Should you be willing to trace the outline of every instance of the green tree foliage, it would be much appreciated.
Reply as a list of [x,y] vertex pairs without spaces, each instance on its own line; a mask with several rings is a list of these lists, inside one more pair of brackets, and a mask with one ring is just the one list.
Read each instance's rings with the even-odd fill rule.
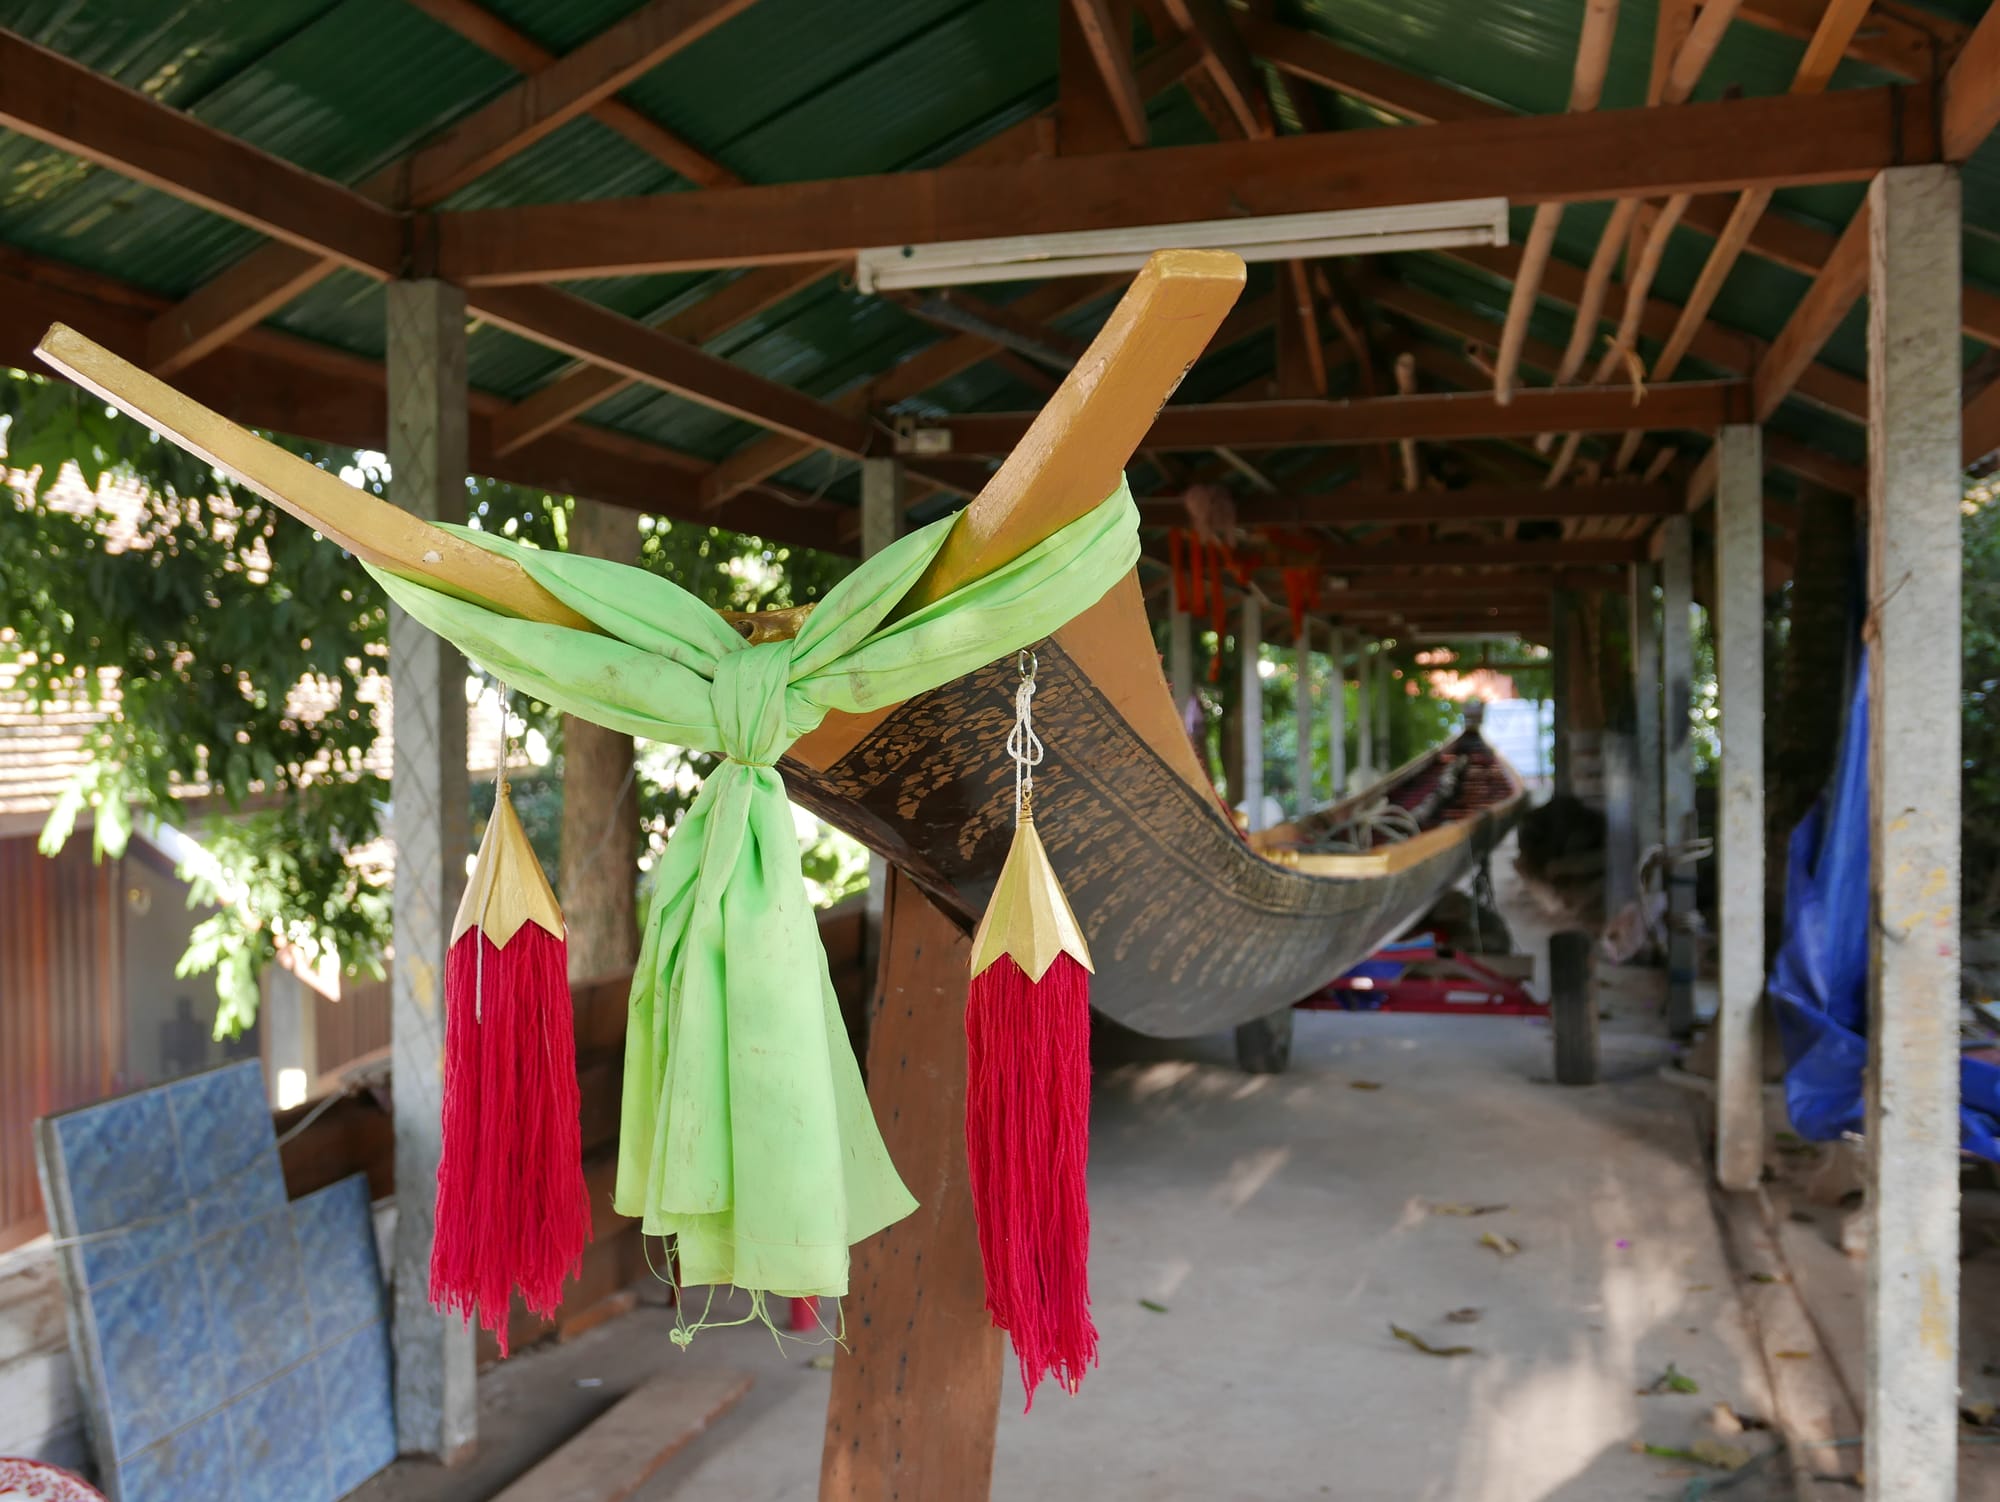
[[[43,830],[43,850],[59,850],[88,810],[97,854],[121,854],[135,817],[176,825],[198,816],[207,862],[186,871],[195,904],[218,904],[196,929],[179,973],[215,973],[218,1036],[237,1033],[255,1017],[259,977],[284,943],[308,961],[379,973],[391,917],[381,878],[347,858],[380,834],[388,789],[364,764],[377,730],[361,684],[386,668],[386,605],[379,591],[350,558],[258,497],[69,384],[10,371],[0,383],[8,468],[25,478],[25,493],[0,509],[0,649],[20,658],[18,686],[38,704],[95,697],[102,675],[116,675],[120,705],[91,731],[89,763],[65,791]],[[644,518],[643,564],[721,609],[753,609],[816,600],[851,564],[709,527]],[[467,487],[472,524],[542,547],[564,547],[572,500],[480,480]],[[640,781],[642,807],[659,840],[678,818],[694,784],[671,776]],[[365,489],[384,494],[387,476],[360,468],[352,451],[277,440],[325,468],[359,473]],[[526,812],[552,862],[560,804],[545,778]],[[823,840],[807,853],[808,874],[852,884],[852,856]],[[513,706],[560,751],[560,716],[516,695]],[[67,464],[74,466],[90,499],[58,507],[48,497]],[[110,502],[99,492],[108,480],[124,492]]]

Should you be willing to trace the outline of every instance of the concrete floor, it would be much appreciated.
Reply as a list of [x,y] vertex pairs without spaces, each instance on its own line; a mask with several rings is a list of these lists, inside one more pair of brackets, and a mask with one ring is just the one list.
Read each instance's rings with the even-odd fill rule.
[[[1293,1070],[1280,1078],[1237,1073],[1223,1041],[1148,1044],[1098,1078],[1093,1147],[1093,1287],[1103,1340],[1101,1366],[1073,1400],[1050,1391],[1027,1417],[1010,1369],[999,1432],[994,1497],[1197,1498],[1583,1502],[1678,1496],[1697,1468],[1633,1451],[1636,1442],[1680,1448],[1705,1435],[1716,1400],[1755,1415],[1766,1408],[1761,1369],[1745,1332],[1704,1183],[1689,1098],[1653,1076],[1667,1049],[1652,1024],[1654,978],[1628,972],[1606,985],[1605,1084],[1580,1090],[1552,1085],[1546,1027],[1533,1021],[1301,1014]],[[761,1373],[751,1398],[640,1495],[658,1502],[804,1502],[814,1496],[827,1375],[759,1333],[722,1330],[701,1336],[686,1359],[749,1365]],[[1471,1344],[1475,1356],[1430,1357],[1391,1337],[1392,1321],[1438,1345]],[[1698,1395],[1639,1395],[1671,1365],[1700,1385]],[[1432,1213],[1435,1204],[1508,1206],[1477,1219]],[[1487,1230],[1519,1241],[1519,1255],[1504,1258],[1479,1243]],[[1477,1323],[1448,1323],[1448,1310],[1478,1308]],[[1754,1482],[1735,1488],[1731,1502],[1759,1502]],[[633,1319],[608,1339],[638,1335]]]

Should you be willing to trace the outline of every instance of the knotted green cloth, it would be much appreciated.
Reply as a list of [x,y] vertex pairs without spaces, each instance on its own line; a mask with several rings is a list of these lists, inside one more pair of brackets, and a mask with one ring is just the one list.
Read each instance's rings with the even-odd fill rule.
[[953,517],[899,539],[830,590],[793,640],[750,645],[702,602],[672,583],[628,565],[532,548],[460,528],[469,541],[517,560],[541,585],[607,634],[516,619],[371,567],[397,604],[501,680],[567,713],[644,738],[723,755],[662,854],[630,1000],[615,1207],[655,1235],[677,1235],[682,1282],[735,1285],[785,1296],[846,1293],[849,1246],[914,1209],[880,1138],[837,1006],[803,878],[791,809],[775,763],[831,710],[874,711],[936,688],[1052,633],[1101,598],[1136,563],[1138,512],[1124,484],[1089,513],[998,571],[890,624],[883,624],[945,542]]

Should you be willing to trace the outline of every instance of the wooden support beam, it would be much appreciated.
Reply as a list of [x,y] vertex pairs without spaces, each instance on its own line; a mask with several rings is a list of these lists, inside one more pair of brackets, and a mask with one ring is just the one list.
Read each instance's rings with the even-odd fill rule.
[[1955,343],[1961,273],[1961,185],[1953,168],[1931,167],[1886,171],[1870,186],[1868,275],[1871,414],[1868,540],[1871,924],[1866,1122],[1870,1248],[1866,1272],[1866,1497],[1872,1502],[1947,1502],[1958,1495],[1959,1198],[1961,711],[1959,661],[1962,581],[1959,362],[1939,357]]
[[1111,107],[1130,145],[1143,146],[1149,138],[1145,96],[1141,91],[1134,64],[1132,14],[1129,0],[1069,0]]
[[1870,211],[1866,201],[1841,236],[1831,257],[1768,349],[1755,374],[1754,418],[1760,423],[1769,419],[1793,388],[1802,373],[1860,297],[1866,285]]
[[1344,630],[1336,626],[1330,630],[1328,648],[1329,668],[1328,717],[1329,745],[1329,801],[1338,801],[1345,793],[1348,781],[1347,766],[1346,728],[1347,636]]
[[[695,347],[766,311],[822,279],[835,268],[826,264],[807,263],[755,269],[742,275],[720,291],[660,321],[647,325],[662,335]],[[498,414],[493,423],[494,448],[500,454],[508,454],[558,429],[636,382],[633,376],[601,364],[584,363]]]
[[[1336,402],[1288,401],[1171,405],[1161,411],[1142,446],[1169,449],[1215,448],[1257,449],[1373,443],[1407,438],[1437,441],[1529,435],[1553,427],[1615,432],[1636,426],[1706,431],[1747,416],[1748,386],[1740,381],[1655,385],[1635,401],[1633,393],[1604,389],[1524,390],[1504,408],[1488,393],[1421,393]],[[950,433],[950,452],[960,454],[1005,454],[1026,432],[1033,413],[958,413],[940,425]]]
[[1945,161],[1966,162],[2000,123],[2000,17],[1990,5],[1945,78],[1942,97],[1941,144]]
[[1503,193],[1525,204],[1862,179],[1895,162],[1935,159],[1937,147],[1929,90],[1911,88],[1691,104],[1669,112],[1629,110],[1578,116],[1526,116],[1424,127],[1190,146],[1077,158],[1048,158],[999,167],[966,167],[675,195],[437,214],[432,222],[440,271],[469,285],[685,270],[846,256],[870,246],[1172,223],[1236,215],[1387,206]]
[[[1684,507],[1680,488],[1658,483],[1547,488],[1539,485],[1483,484],[1452,490],[1399,491],[1356,484],[1315,496],[1284,493],[1240,497],[1235,504],[1238,526],[1291,528],[1366,524],[1542,518],[1661,517],[1676,514]],[[1142,501],[1142,521],[1150,526],[1184,525],[1186,508],[1179,497]]]
[[1245,138],[1266,139],[1276,135],[1275,120],[1250,53],[1232,19],[1219,0],[1164,0],[1164,7],[1182,31],[1196,37],[1203,48],[1206,75]]
[[1762,1023],[1761,1010],[1765,974],[1764,679],[1764,555],[1763,458],[1755,425],[1730,425],[1717,438],[1720,474],[1715,521],[1716,610],[1714,623],[1720,703],[1721,762],[1718,799],[1719,961],[1716,1176],[1723,1189],[1750,1192],[1760,1183],[1764,1159]]
[[880,976],[869,1012],[866,1078],[885,1145],[919,1206],[912,1214],[855,1247],[845,1302],[845,1342],[835,1350],[818,1493],[821,1502],[872,1502],[891,1497],[923,1498],[927,1502],[986,1502],[990,1489],[1004,1345],[984,1306],[984,1280],[966,1167],[964,1013],[970,937],[899,871],[891,875],[884,917]]
[[1541,542],[1403,542],[1340,544],[1322,543],[1310,554],[1327,570],[1336,573],[1377,568],[1430,569],[1519,566],[1558,567],[1581,565],[1623,565],[1644,559],[1645,544],[1639,540],[1597,539]]
[[392,276],[404,261],[404,226],[397,216],[350,189],[306,171],[8,31],[0,30],[0,125],[258,231],[370,275]]
[[[543,61],[530,63],[519,46],[509,45],[510,60],[519,58],[529,76],[447,129],[442,135],[372,175],[354,191],[375,205],[390,209],[432,206],[573,119],[607,102],[615,92],[748,6],[751,0],[655,0],[561,59],[535,48]],[[160,319],[149,337],[149,362],[157,374],[172,375],[271,314],[334,271],[337,263],[316,246],[280,243],[252,252],[184,299]],[[379,274],[394,274],[394,264],[373,269]],[[467,25],[463,6],[450,12]],[[638,112],[622,107],[636,121]]]
[[[616,97],[604,97],[588,110],[594,118],[689,180],[703,187],[730,186],[743,182],[737,174]],[[469,0],[406,0],[411,5],[524,75],[538,74],[558,60],[557,56],[492,12]]]
[[[1909,81],[1932,81],[1937,75],[1941,63],[1948,63],[1964,44],[1967,27],[1941,16],[1892,0],[1877,0],[1867,25],[1850,41],[1848,56]],[[1746,23],[1803,41],[1812,38],[1825,9],[1825,0],[1744,0],[1739,17]]]

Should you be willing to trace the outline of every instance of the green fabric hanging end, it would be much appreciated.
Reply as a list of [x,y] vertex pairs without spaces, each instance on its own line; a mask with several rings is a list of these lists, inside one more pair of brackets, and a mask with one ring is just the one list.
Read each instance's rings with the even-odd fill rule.
[[682,1284],[733,1284],[762,1295],[845,1295],[850,1246],[916,1208],[882,1144],[838,1010],[803,876],[790,806],[775,763],[831,710],[866,713],[941,686],[1055,632],[1119,582],[1138,559],[1137,510],[1125,485],[1087,514],[1000,569],[892,623],[884,624],[945,542],[953,516],[898,539],[826,594],[795,639],[750,645],[702,602],[670,582],[627,565],[526,547],[460,528],[476,544],[517,559],[540,584],[607,634],[524,621],[370,567],[399,606],[505,682],[567,713],[637,736],[722,755],[663,852],[634,979],[628,1023],[615,1209],[641,1220],[645,1233],[677,1236]]

